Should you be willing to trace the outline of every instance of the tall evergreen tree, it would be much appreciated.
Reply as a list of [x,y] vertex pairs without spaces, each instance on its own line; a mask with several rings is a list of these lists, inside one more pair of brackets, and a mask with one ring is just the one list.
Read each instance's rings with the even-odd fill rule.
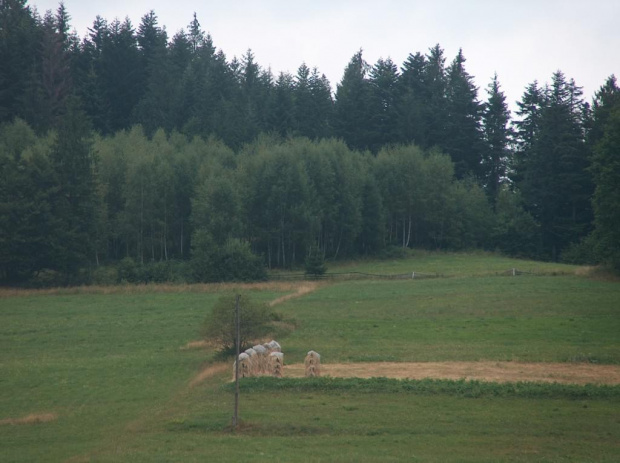
[[423,84],[424,118],[426,122],[425,144],[421,146],[426,148],[437,146],[443,148],[447,137],[447,130],[448,112],[446,94],[447,96],[447,78],[446,74],[444,50],[438,44],[431,48],[426,56],[426,64],[424,65]]
[[66,114],[61,119],[55,144],[52,148],[50,157],[58,185],[58,191],[54,199],[53,212],[61,224],[56,235],[51,237],[50,244],[54,254],[54,261],[58,269],[71,281],[80,267],[93,260],[95,256],[94,230],[96,214],[96,193],[91,128],[89,120],[79,106],[79,101],[72,96],[68,102]]
[[414,55],[410,54],[401,69],[400,81],[401,95],[397,103],[399,120],[399,141],[406,143],[414,143],[420,146],[428,147],[427,137],[428,125],[427,127],[428,120],[425,114],[427,104],[426,99],[427,95],[425,87],[426,57],[419,52]]
[[332,96],[331,84],[324,74],[319,74],[318,68],[314,67],[310,75],[309,85],[311,96],[311,103],[309,107],[309,112],[311,116],[311,123],[308,136],[314,139],[328,138],[333,136],[333,124],[334,102]]
[[293,91],[294,85],[293,77],[287,73],[281,73],[276,83],[271,105],[270,112],[272,116],[270,122],[273,130],[281,136],[286,137],[292,134],[295,127],[294,112],[294,95]]
[[518,183],[523,180],[527,167],[527,159],[531,153],[534,142],[540,131],[540,123],[543,109],[546,105],[546,101],[544,89],[540,88],[537,81],[535,81],[527,86],[521,100],[517,102],[517,109],[516,113],[519,119],[513,122],[515,137],[515,144],[516,148],[514,169],[512,179]]
[[397,67],[390,58],[384,60],[380,58],[370,70],[370,107],[371,117],[369,129],[370,131],[369,138],[370,148],[372,152],[377,153],[382,146],[396,142],[398,138],[398,123],[397,102],[400,98],[399,91],[400,89],[398,84],[399,76]]
[[616,271],[620,273],[620,89],[616,82],[615,76],[611,75],[595,95],[593,109],[594,121],[591,133],[591,140],[594,144],[591,169],[596,189],[593,197],[594,221],[595,229],[592,236],[595,252],[599,260],[612,266]]
[[461,49],[447,70],[447,117],[446,138],[440,145],[451,157],[455,165],[455,172],[458,179],[469,175],[480,176],[482,156],[482,134],[481,125],[482,107],[477,97],[477,89],[473,82],[473,77],[468,74],[464,65],[466,61]]
[[518,185],[523,192],[526,207],[541,225],[541,238],[540,249],[542,256],[556,260],[564,248],[587,234],[592,218],[592,213],[589,199],[593,189],[588,169],[588,152],[585,140],[584,102],[581,98],[581,88],[576,86],[573,80],[567,81],[562,71],[557,71],[552,77],[552,84],[546,90],[541,112],[539,126],[529,149],[517,165],[523,172],[517,174],[520,179]]
[[370,142],[368,135],[368,123],[370,116],[370,87],[366,76],[369,66],[364,60],[360,49],[351,59],[345,70],[343,77],[336,90],[335,104],[334,135],[343,139],[351,149],[365,150],[369,148]]
[[5,0],[0,3],[0,64],[0,115],[0,123],[10,120],[17,115],[25,116],[23,108],[27,82],[31,81],[31,77],[38,67],[37,59],[38,49],[41,43],[41,32],[38,22],[26,0]]
[[141,62],[135,32],[130,20],[126,18],[122,23],[116,19],[110,24],[104,38],[101,55],[101,68],[99,74],[106,98],[110,108],[108,121],[105,125],[112,132],[129,128],[133,111],[142,94],[140,75],[141,71]]
[[500,190],[501,183],[506,179],[510,157],[509,144],[512,137],[512,132],[509,125],[510,119],[510,114],[504,93],[501,91],[497,73],[487,88],[488,99],[484,106],[482,115],[485,145],[484,154],[481,169],[482,177],[487,193],[494,205]]
[[312,125],[313,125],[312,114],[310,110],[312,99],[310,84],[310,69],[304,62],[298,69],[295,77],[293,91],[294,89],[294,118],[296,133],[310,138],[314,135]]

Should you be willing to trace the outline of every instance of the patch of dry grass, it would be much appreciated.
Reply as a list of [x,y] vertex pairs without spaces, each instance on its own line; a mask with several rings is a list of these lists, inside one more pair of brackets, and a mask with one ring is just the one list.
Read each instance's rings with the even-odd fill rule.
[[297,298],[314,291],[319,287],[319,283],[315,282],[303,282],[294,284],[292,289],[295,289],[296,292],[282,296],[270,302],[268,306],[272,307],[287,301],[291,299]]
[[[369,362],[365,363],[350,363],[322,364],[323,375],[328,376],[349,378],[353,377],[364,378],[383,377],[401,379],[425,379],[429,378],[458,380],[462,379],[473,380],[481,380],[491,382],[517,382],[522,381],[573,384],[605,384],[616,385],[620,384],[620,366],[616,365],[575,364],[561,363],[484,362],[483,362]],[[304,377],[304,364],[290,364],[284,368],[284,377]]]
[[53,295],[96,294],[133,294],[156,293],[181,293],[185,292],[198,293],[213,293],[238,290],[247,291],[266,291],[283,292],[298,291],[299,283],[295,282],[279,282],[233,283],[211,283],[189,284],[173,284],[169,283],[155,284],[141,284],[133,285],[129,284],[110,286],[88,286],[62,287],[42,289],[0,288],[0,298],[15,297]]
[[191,380],[188,387],[192,388],[196,386],[208,378],[227,371],[231,368],[231,365],[224,363],[219,363],[210,365],[204,369]]
[[584,276],[596,280],[601,281],[616,282],[620,282],[620,276],[601,266],[586,266],[580,267],[574,273],[579,276]]
[[0,425],[29,425],[49,422],[53,421],[57,419],[57,415],[53,413],[41,413],[37,414],[30,414],[23,417],[17,418],[12,418],[4,419],[0,420]]

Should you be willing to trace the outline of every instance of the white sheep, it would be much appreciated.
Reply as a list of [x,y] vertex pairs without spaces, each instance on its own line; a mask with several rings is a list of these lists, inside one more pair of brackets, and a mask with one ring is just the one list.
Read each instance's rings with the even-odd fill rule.
[[305,377],[311,377],[320,376],[320,354],[312,350],[308,352],[306,357],[304,361],[305,369]]
[[[241,353],[239,356],[239,378],[248,377],[252,375],[252,371],[251,362],[249,355],[245,353]],[[236,366],[237,362],[233,362],[233,381],[235,380]]]
[[273,352],[269,354],[269,375],[276,377],[282,377],[283,373],[284,359],[284,354],[280,352]]

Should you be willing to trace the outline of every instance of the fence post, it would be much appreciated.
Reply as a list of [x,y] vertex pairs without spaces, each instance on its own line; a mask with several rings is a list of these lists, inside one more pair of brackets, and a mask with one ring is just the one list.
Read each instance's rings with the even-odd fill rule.
[[236,295],[235,306],[235,329],[236,333],[235,340],[236,347],[235,376],[235,388],[234,411],[232,423],[233,431],[236,431],[238,424],[238,416],[239,394],[239,366],[240,344],[240,320],[239,305],[240,295]]
[[512,270],[512,276],[516,276],[516,270],[514,267]]
[[412,279],[416,278],[415,277],[415,272],[412,272]]

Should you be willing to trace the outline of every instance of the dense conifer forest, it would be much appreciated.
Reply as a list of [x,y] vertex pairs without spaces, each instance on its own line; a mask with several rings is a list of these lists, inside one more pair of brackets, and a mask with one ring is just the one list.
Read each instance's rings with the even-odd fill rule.
[[61,2],[57,10],[40,15],[23,0],[0,1],[0,282],[19,285],[48,277],[55,285],[104,281],[106,269],[114,268],[114,279],[129,281],[256,279],[264,277],[266,268],[293,268],[302,264],[311,251],[332,259],[393,255],[407,248],[497,250],[509,255],[585,263],[602,263],[620,270],[620,88],[612,74],[589,102],[577,83],[558,70],[545,81],[528,83],[512,115],[497,75],[480,92],[467,70],[464,51],[448,58],[438,43],[424,52],[414,52],[400,65],[386,58],[367,64],[361,49],[353,54],[334,90],[320,70],[302,62],[294,76],[261,67],[250,49],[240,58],[227,57],[193,15],[186,29],[169,38],[154,11],[146,13],[138,25],[97,16],[83,39],[71,31],[70,15]]

